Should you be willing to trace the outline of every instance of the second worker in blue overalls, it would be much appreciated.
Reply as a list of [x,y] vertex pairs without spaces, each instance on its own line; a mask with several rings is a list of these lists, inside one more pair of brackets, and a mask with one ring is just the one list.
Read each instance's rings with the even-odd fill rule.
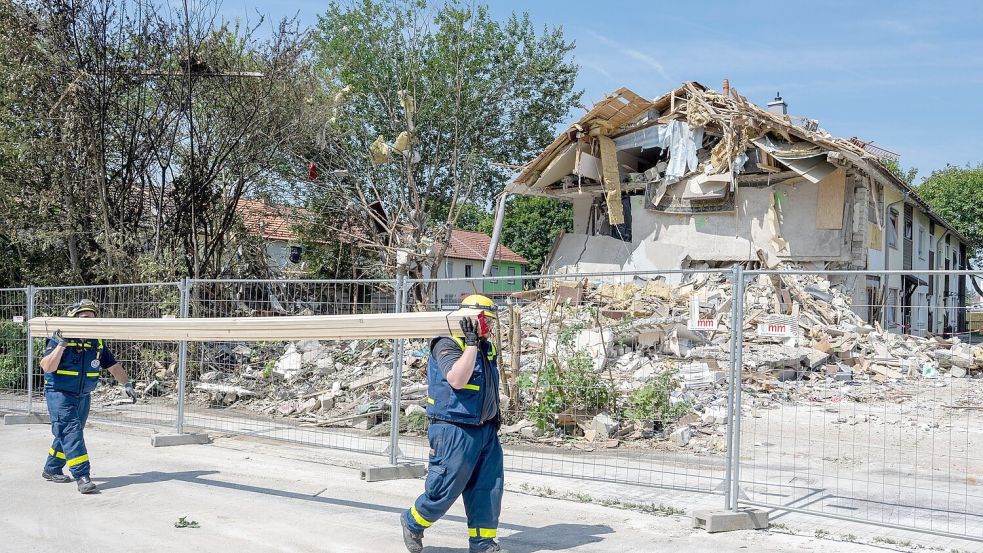
[[458,497],[463,496],[467,516],[470,553],[506,553],[495,541],[501,509],[503,490],[503,452],[497,435],[500,422],[499,399],[499,374],[497,366],[497,349],[487,338],[491,321],[495,316],[493,301],[482,295],[471,295],[463,301],[461,307],[482,310],[477,320],[466,318],[460,322],[464,338],[438,337],[431,340],[428,367],[428,387],[427,414],[429,421],[428,437],[430,446],[429,465],[424,492],[401,517],[404,542],[409,553],[421,553],[424,531],[445,515]]

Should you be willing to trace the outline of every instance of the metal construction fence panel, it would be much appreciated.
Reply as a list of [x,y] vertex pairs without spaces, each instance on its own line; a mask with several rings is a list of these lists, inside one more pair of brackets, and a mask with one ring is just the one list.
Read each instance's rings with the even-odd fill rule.
[[740,504],[973,540],[983,540],[983,453],[981,391],[978,369],[983,366],[983,351],[972,343],[979,340],[968,327],[970,309],[959,291],[966,290],[971,273],[954,271],[894,272],[743,272],[742,296],[745,316],[739,420],[735,430],[740,452],[736,468],[741,492],[733,497]]
[[[411,310],[455,309],[468,293],[485,293],[498,302],[498,315],[491,339],[497,344],[502,394],[502,434],[506,469],[529,474],[566,477],[630,485],[644,498],[646,489],[657,488],[715,493],[727,492],[727,431],[731,343],[728,330],[731,318],[731,271],[679,271],[606,274],[537,275],[407,281]],[[406,394],[402,396],[413,406],[400,447],[408,459],[426,460],[428,451],[424,430],[425,392]],[[428,342],[411,343],[404,384],[417,391],[425,379]]]
[[[216,431],[380,455],[391,450],[387,421],[391,416],[393,340],[330,340],[286,341],[273,339],[265,341],[188,343],[185,392],[183,396],[183,428]],[[361,281],[345,280],[192,280],[188,286],[188,317],[256,317],[385,313],[398,311],[394,280]]]
[[[134,425],[171,426],[176,424],[176,404],[173,392],[178,386],[178,348],[175,342],[120,340],[107,340],[105,344],[125,370],[144,400],[136,404],[131,404],[114,378],[105,371],[102,376],[102,385],[94,392],[90,417],[95,420]],[[101,317],[132,318],[157,318],[178,316],[180,306],[180,283],[149,283],[145,284],[33,288],[32,316],[63,316],[69,307],[82,299],[90,299],[98,304]],[[46,413],[43,390],[43,378],[39,363],[45,347],[47,336],[33,336],[32,391],[32,408],[34,412]]]
[[27,410],[28,384],[28,373],[26,369],[28,362],[28,342],[25,322],[29,319],[28,306],[28,291],[25,287],[24,288],[0,289],[0,411],[18,412]]

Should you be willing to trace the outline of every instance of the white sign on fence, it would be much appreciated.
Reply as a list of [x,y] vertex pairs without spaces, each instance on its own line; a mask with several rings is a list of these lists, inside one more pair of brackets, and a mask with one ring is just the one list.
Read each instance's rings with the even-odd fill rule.
[[689,317],[687,327],[690,330],[714,331],[718,329],[718,322],[714,319],[700,319],[700,308],[699,299],[695,294],[689,298]]
[[692,320],[689,321],[688,328],[690,330],[715,331],[718,330],[718,321],[714,319],[700,319]]
[[24,322],[24,317],[22,316],[13,316],[12,320],[13,320],[14,323],[21,324]]
[[791,324],[783,323],[759,323],[757,330],[757,335],[761,337],[774,337],[789,338],[794,336],[794,331]]

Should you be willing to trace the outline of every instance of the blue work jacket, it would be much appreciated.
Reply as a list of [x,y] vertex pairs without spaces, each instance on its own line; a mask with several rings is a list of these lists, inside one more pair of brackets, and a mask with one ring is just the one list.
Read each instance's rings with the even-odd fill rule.
[[[483,341],[475,361],[475,367],[468,383],[459,390],[452,388],[438,365],[434,352],[434,347],[441,336],[431,340],[430,345],[431,354],[427,368],[428,383],[427,416],[436,420],[478,426],[499,417],[499,374],[497,364],[497,348],[489,341]],[[459,346],[463,352],[465,345],[461,338],[451,337]]]

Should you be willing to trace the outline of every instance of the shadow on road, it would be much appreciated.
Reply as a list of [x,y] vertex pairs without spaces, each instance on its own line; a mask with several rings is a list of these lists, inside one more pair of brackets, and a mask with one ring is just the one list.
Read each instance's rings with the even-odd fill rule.
[[[517,532],[501,539],[500,544],[511,553],[531,553],[551,551],[561,551],[585,545],[603,541],[602,535],[612,533],[613,529],[606,525],[564,524],[556,524],[538,528],[531,528]],[[422,553],[468,553],[468,548],[425,547]]]
[[[212,469],[200,471],[168,472],[153,471],[122,476],[94,478],[102,491],[125,487],[166,482],[182,482],[279,497],[358,509],[364,509],[400,515],[405,507],[397,507],[288,491],[224,481],[209,477],[221,473]],[[602,541],[602,535],[614,532],[608,525],[555,524],[539,528],[510,524],[502,524],[501,528],[517,531],[502,539],[502,545],[511,553],[531,553],[563,550]],[[427,547],[424,553],[462,553],[468,549]],[[449,515],[443,519],[460,523],[467,523],[464,517]],[[399,526],[394,515],[394,528]]]

